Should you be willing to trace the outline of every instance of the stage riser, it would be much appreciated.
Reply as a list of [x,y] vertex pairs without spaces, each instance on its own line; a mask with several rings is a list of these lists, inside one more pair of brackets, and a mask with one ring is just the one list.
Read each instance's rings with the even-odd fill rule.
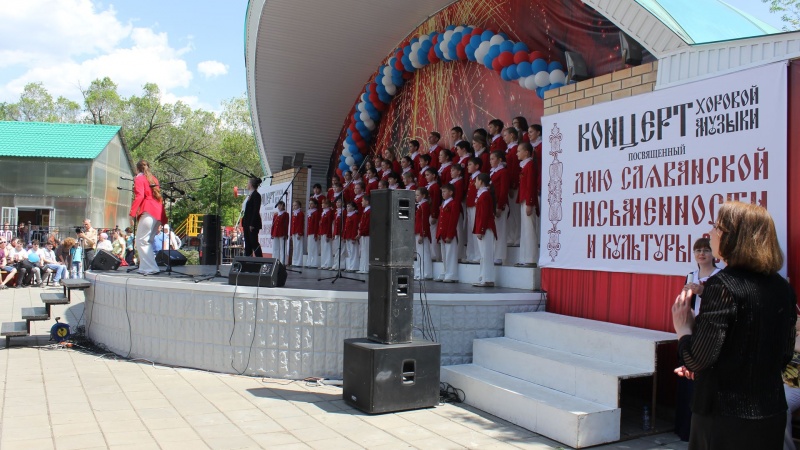
[[[96,285],[87,296],[87,309],[90,337],[118,354],[144,358],[157,362],[231,373],[231,362],[240,371],[244,370],[249,354],[251,359],[244,373],[250,375],[297,379],[313,376],[342,378],[343,339],[366,336],[367,292],[343,292],[261,288],[256,302],[256,288],[239,287],[233,301],[234,286],[200,283],[176,282],[149,277],[128,279],[126,316],[126,278],[97,274],[87,274]],[[469,296],[459,299],[459,294],[429,295],[430,312],[442,347],[442,364],[462,364],[472,361],[472,343],[475,338],[502,336],[505,313],[544,310],[544,300],[539,293],[505,295],[505,300],[487,298],[486,294]],[[414,318],[421,322],[420,300],[415,300]],[[236,323],[231,346],[228,342],[235,318]],[[130,320],[133,345],[129,339],[128,316]],[[255,339],[250,352],[255,317]]]
[[[504,262],[504,266],[512,266],[515,264],[520,262],[520,247],[507,247],[507,257]],[[304,254],[303,261],[305,262],[308,256]]]
[[[495,266],[496,272],[496,278],[495,285],[497,286],[518,289],[533,290],[537,290],[541,289],[541,269],[533,268],[506,266]],[[477,264],[458,264],[458,281],[461,283],[475,283],[479,282],[480,272],[480,266]],[[444,271],[444,265],[440,262],[434,262],[433,269],[433,274],[434,278],[441,276]]]

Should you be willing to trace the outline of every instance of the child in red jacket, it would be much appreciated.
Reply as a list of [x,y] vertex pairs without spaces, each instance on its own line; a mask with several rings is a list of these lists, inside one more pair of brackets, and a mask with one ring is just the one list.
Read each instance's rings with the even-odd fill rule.
[[536,192],[533,156],[533,149],[530,143],[524,143],[517,146],[517,156],[520,162],[520,182],[516,200],[520,214],[520,261],[516,266],[535,267],[538,262],[539,255],[538,212],[539,207]]
[[416,201],[415,224],[415,232],[416,256],[414,264],[414,272],[416,280],[423,279],[432,279],[431,240],[431,229],[429,224],[431,215],[431,204],[429,200],[429,194],[427,189],[421,187],[416,190],[415,197]]
[[491,168],[490,173],[491,181],[496,201],[495,219],[497,234],[497,242],[495,246],[494,257],[495,264],[502,264],[507,257],[506,232],[509,209],[508,200],[508,193],[510,184],[509,171],[505,165],[505,153],[501,151],[491,152],[490,159]]
[[318,233],[320,238],[321,256],[320,269],[329,270],[332,266],[332,245],[333,235],[332,228],[334,213],[330,207],[330,202],[326,197],[322,201],[322,210],[319,224]]
[[[441,202],[441,194],[439,181],[438,178],[438,172],[432,168],[427,168],[424,174],[427,182],[425,187],[428,193],[427,197],[430,202],[430,213],[429,236],[435,235],[436,231],[439,209]],[[438,246],[433,246],[431,249],[431,256],[433,260],[441,260],[441,252]]]
[[289,216],[285,209],[285,202],[279,201],[276,206],[277,207],[277,211],[273,217],[271,232],[271,236],[273,240],[273,257],[279,260],[285,265],[287,259],[286,250],[286,246],[288,234]]
[[293,266],[303,266],[303,246],[305,231],[305,216],[302,209],[302,203],[298,200],[293,201],[293,208],[291,218],[291,230],[290,230],[292,246],[292,257],[291,261]]
[[306,267],[313,268],[317,268],[320,262],[319,260],[320,252],[320,238],[319,227],[321,219],[321,211],[318,207],[319,205],[316,199],[312,197],[308,202],[307,221],[308,246],[307,253]]
[[357,273],[364,274],[368,274],[369,260],[370,232],[370,218],[371,216],[370,197],[367,193],[362,199],[362,206],[363,208],[360,217],[358,231],[358,236],[360,253],[359,264],[359,269]]
[[467,264],[478,264],[480,256],[478,248],[479,243],[472,232],[475,223],[477,190],[475,184],[475,180],[481,172],[482,159],[473,157],[468,161],[467,166],[468,176],[466,179],[467,190],[465,198],[466,218],[465,222],[466,246],[462,254]]
[[332,270],[339,270],[342,259],[346,257],[346,250],[343,239],[344,227],[344,219],[345,215],[344,206],[344,201],[342,198],[338,198],[335,202],[336,208],[334,212],[333,225],[332,258],[332,265],[330,266]]
[[344,232],[343,238],[345,241],[345,247],[347,255],[345,269],[348,272],[355,272],[359,267],[359,255],[360,257],[358,237],[359,217],[358,205],[353,200],[347,204]]
[[460,206],[454,197],[455,189],[452,184],[446,184],[441,189],[443,201],[440,210],[436,236],[437,243],[441,246],[442,260],[444,267],[443,275],[435,280],[450,283],[457,282],[458,276],[458,243],[456,230],[458,222]]
[[474,184],[478,190],[476,202],[476,218],[473,233],[479,241],[480,259],[480,278],[478,283],[474,283],[473,286],[480,287],[493,287],[495,280],[495,268],[493,260],[496,232],[494,217],[495,206],[492,192],[490,190],[490,174],[482,173],[476,177]]

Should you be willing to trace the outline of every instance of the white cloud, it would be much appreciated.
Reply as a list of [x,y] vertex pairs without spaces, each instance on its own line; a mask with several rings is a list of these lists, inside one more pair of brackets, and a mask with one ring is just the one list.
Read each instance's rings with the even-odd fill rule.
[[228,65],[222,63],[218,61],[210,60],[206,61],[200,62],[197,66],[198,71],[203,74],[207,78],[211,78],[220,76],[228,74]]
[[[79,87],[85,88],[95,79],[108,76],[117,84],[121,95],[140,94],[143,84],[150,82],[157,83],[165,96],[172,89],[189,87],[194,76],[183,56],[191,50],[191,43],[183,48],[171,47],[166,33],[158,33],[149,28],[137,27],[119,21],[112,6],[100,11],[90,0],[1,0],[0,5],[0,42],[13,43],[13,48],[0,49],[0,101],[16,101],[25,84],[39,81],[55,97],[60,95],[79,101],[81,97]],[[14,73],[14,79],[1,78],[9,73]]]

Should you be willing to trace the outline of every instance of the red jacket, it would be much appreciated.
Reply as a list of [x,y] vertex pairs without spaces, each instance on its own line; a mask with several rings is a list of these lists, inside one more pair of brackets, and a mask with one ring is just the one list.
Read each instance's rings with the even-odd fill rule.
[[493,202],[489,191],[486,191],[479,195],[476,202],[476,216],[473,230],[473,234],[479,235],[486,234],[486,229],[491,229],[494,233],[495,238],[497,237],[497,233],[495,224],[495,220]]
[[489,150],[490,152],[497,151],[502,151],[506,149],[507,145],[502,137],[502,133],[494,137],[491,138]]
[[442,149],[442,147],[441,147],[437,144],[434,148],[430,149],[428,154],[429,154],[431,159],[430,166],[434,168],[434,169],[438,169],[439,165],[439,153]]
[[430,226],[431,209],[432,207],[430,200],[425,200],[416,204],[415,221],[414,228],[415,235],[423,237],[427,237],[430,242],[431,237]]
[[363,209],[363,194],[364,196],[363,192],[359,197],[354,197],[352,201],[356,203],[358,210],[359,214]]
[[506,158],[507,168],[509,171],[509,189],[515,190],[519,188],[519,161],[517,157],[517,145],[518,144],[514,143],[506,149]]
[[291,226],[291,235],[303,235],[304,233],[305,220],[304,219],[304,213],[301,209],[297,212],[293,211],[292,215]]
[[417,187],[416,183],[411,182],[413,183],[410,184],[405,186],[406,191],[407,190],[411,190],[414,191],[418,188]]
[[423,169],[425,170],[420,170],[419,174],[417,176],[417,185],[419,186],[423,186],[427,185],[427,181],[424,175],[424,172],[428,170],[426,169],[432,166],[427,166]]
[[414,171],[419,172],[420,166],[420,159],[419,159],[421,154],[418,151],[415,155],[413,154],[411,155],[413,163],[413,167]]
[[340,213],[340,210],[335,210],[333,221],[333,236],[343,236],[342,221],[342,214],[347,214],[343,208]]
[[358,228],[358,232],[360,236],[369,236],[370,232],[370,223],[371,207],[367,206],[364,210],[360,216],[360,219]]
[[497,169],[491,175],[491,184],[494,188],[496,203],[496,208],[499,210],[506,210],[508,203],[508,196],[510,183],[509,174],[510,173],[508,169],[499,165]]
[[444,201],[440,209],[439,220],[437,224],[436,237],[437,242],[443,241],[449,238],[452,239],[457,237],[457,226],[460,206],[453,197],[449,201]]
[[475,186],[475,178],[473,178],[471,174],[465,181],[468,185],[467,187],[466,202],[466,207],[476,207],[477,188]]
[[354,184],[355,183],[351,182],[344,188],[344,194],[343,199],[344,197],[345,202],[349,202],[353,200],[355,196],[354,189]]
[[441,185],[449,184],[451,177],[451,173],[450,168],[452,164],[451,162],[447,162],[444,164],[440,165],[438,171]]
[[316,200],[318,205],[318,209],[321,208],[321,200],[327,197],[326,196],[326,195],[322,193],[318,194],[315,194],[312,192],[310,199],[314,199]]
[[318,235],[322,236],[333,237],[332,229],[332,225],[334,217],[334,211],[329,208],[327,212],[323,210],[320,217],[319,222]]
[[[167,223],[167,219],[162,201],[156,200],[153,196],[153,191],[147,178],[142,172],[134,177],[134,198],[129,215],[138,219],[142,213],[147,212],[156,220],[163,224]],[[160,184],[156,178],[154,184]]]
[[289,214],[284,211],[282,212],[276,212],[273,217],[273,221],[271,231],[271,237],[275,238],[278,237],[288,237]]
[[393,172],[398,173],[398,174],[402,173],[402,168],[398,160],[392,160],[392,168]]
[[462,166],[462,167],[466,172],[466,167],[468,162],[470,158],[470,154],[468,154],[462,157],[456,157],[456,163]]
[[542,142],[540,141],[537,145],[533,147],[534,179],[534,183],[536,195],[537,203],[538,205],[538,200],[541,194],[541,189],[542,157]]
[[357,233],[358,235],[359,221],[360,218],[357,210],[351,215],[348,211],[345,220],[344,239],[352,240],[356,239]]
[[321,209],[316,208],[312,211],[310,211],[307,217],[307,232],[309,237],[315,236],[319,234],[319,226],[321,219]]
[[517,203],[520,204],[524,203],[528,206],[534,206],[538,208],[538,196],[536,196],[536,188],[534,184],[534,164],[532,159],[527,162],[527,164],[521,169],[520,176],[520,187],[517,196]]
[[453,196],[453,200],[456,204],[460,213],[464,199],[466,194],[465,185],[465,180],[462,175],[462,177],[455,181],[451,180],[451,184],[453,185],[454,189]]
[[379,179],[376,178],[374,181],[369,181],[367,182],[365,191],[368,195],[372,189],[378,189],[379,185]]
[[490,152],[486,150],[485,150],[479,155],[478,156],[477,152],[475,156],[482,160],[481,171],[483,173],[489,173],[491,169],[491,167],[489,159]]
[[439,184],[437,182],[433,182],[427,186],[429,196],[430,206],[430,216],[434,219],[438,218],[439,207],[441,203],[441,192]]

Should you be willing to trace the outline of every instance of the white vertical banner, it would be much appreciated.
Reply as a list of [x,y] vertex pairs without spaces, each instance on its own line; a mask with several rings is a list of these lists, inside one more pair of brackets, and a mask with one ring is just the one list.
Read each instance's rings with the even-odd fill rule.
[[[286,209],[288,212],[291,208],[292,188],[290,182],[266,186],[263,185],[259,187],[258,192],[261,196],[261,207],[260,212],[262,223],[262,228],[259,232],[258,239],[264,257],[271,257],[273,249],[273,241],[271,233],[273,218],[277,210],[276,205],[280,199],[287,204]],[[285,191],[286,195],[282,197]]]
[[721,204],[727,200],[736,200],[766,206],[774,219],[782,249],[787,252],[787,67],[781,62],[628,98],[543,117],[541,246],[539,266],[544,267],[671,275],[682,275],[694,269],[692,246],[695,240],[709,234]]

